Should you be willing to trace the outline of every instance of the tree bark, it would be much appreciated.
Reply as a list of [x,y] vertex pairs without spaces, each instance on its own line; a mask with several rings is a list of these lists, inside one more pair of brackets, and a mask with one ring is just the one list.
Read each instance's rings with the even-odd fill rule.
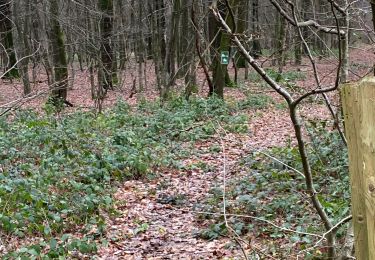
[[194,34],[194,30],[192,22],[193,18],[191,17],[190,8],[194,4],[192,0],[187,0],[185,6],[182,10],[181,23],[182,21],[182,29],[180,33],[181,38],[181,49],[186,50],[182,60],[183,61],[181,65],[184,68],[182,69],[185,83],[185,96],[188,100],[192,93],[198,91],[196,84],[196,74],[195,59],[194,42],[196,35]]
[[[350,19],[348,10],[346,8],[346,16],[342,18],[343,22],[343,29],[346,32],[344,36],[338,36],[341,37],[341,46],[338,47],[341,48],[342,60],[340,78],[340,82],[343,83],[347,82],[349,73],[349,43],[350,23]],[[348,6],[348,0],[345,0],[345,6]]]
[[[220,56],[222,52],[226,51],[229,53],[229,57],[231,56],[230,51],[230,35],[226,32],[221,30],[220,27],[221,27],[220,23],[216,21],[216,31],[219,41],[217,46],[215,46],[215,56],[213,62],[213,91],[209,92],[209,96],[214,95],[214,94],[220,98],[224,98],[224,88],[229,81],[230,81],[228,72],[227,68],[228,64],[221,64],[221,58]],[[235,22],[227,7],[223,3],[219,2],[219,10],[227,10],[222,14],[226,17],[225,20],[232,30],[233,29]],[[230,1],[230,5],[232,6],[237,2],[233,1]]]
[[99,77],[100,80],[99,85],[103,88],[105,93],[109,90],[113,90],[113,74],[116,73],[113,67],[114,61],[114,55],[111,40],[113,29],[113,0],[99,0],[99,9],[102,13],[100,24],[100,31],[101,39],[100,50],[100,54],[102,66]]
[[138,72],[138,87],[140,92],[144,91],[144,86],[143,82],[145,77],[144,73],[146,59],[145,48],[144,30],[143,21],[142,22],[143,16],[144,6],[142,2],[138,0],[138,29],[137,48],[137,52]]
[[259,37],[261,34],[259,24],[259,0],[253,0],[252,11],[252,29],[254,37],[253,41],[252,42],[252,51],[251,53],[254,58],[257,59],[262,55],[262,51],[260,42]]
[[29,76],[28,69],[29,61],[30,59],[26,57],[31,54],[30,48],[29,39],[28,39],[30,31],[30,26],[28,16],[23,15],[19,10],[23,10],[26,12],[30,10],[30,0],[24,1],[13,1],[13,13],[15,17],[15,24],[17,31],[15,48],[18,54],[22,59],[18,65],[20,74],[23,84],[23,91],[25,96],[31,93],[31,89]]
[[[237,6],[234,7],[237,9],[238,16],[237,21],[237,33],[240,34],[246,34],[246,32],[248,28],[249,6],[249,1],[247,0],[240,0],[237,2],[239,2]],[[245,68],[246,66],[246,61],[242,55],[236,53],[235,58],[235,64],[237,68]]]
[[52,58],[53,78],[52,87],[52,99],[55,105],[58,105],[59,102],[66,102],[67,95],[68,79],[68,72],[66,55],[64,43],[63,33],[60,26],[59,19],[59,8],[57,0],[51,0],[50,3],[51,24],[50,29],[48,33],[50,42],[50,54]]
[[5,74],[2,76],[5,78],[18,78],[19,74],[18,70],[16,66],[17,61],[14,47],[12,30],[13,32],[13,24],[11,15],[11,5],[12,1],[6,0],[0,0],[0,35],[2,42],[6,58]]
[[277,46],[276,44],[277,52],[277,58],[278,72],[280,76],[283,71],[283,68],[285,64],[285,52],[284,50],[285,46],[286,34],[286,30],[287,24],[285,18],[280,15],[278,15],[279,19],[278,25],[277,36]]

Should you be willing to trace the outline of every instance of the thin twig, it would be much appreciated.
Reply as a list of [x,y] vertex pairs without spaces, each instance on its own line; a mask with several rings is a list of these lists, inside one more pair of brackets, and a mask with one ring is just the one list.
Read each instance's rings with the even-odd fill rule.
[[[290,229],[288,228],[282,227],[266,219],[248,215],[238,214],[234,214],[226,213],[227,218],[228,217],[234,217],[247,218],[268,224],[279,230],[291,233],[295,233],[296,234],[310,236],[325,240],[326,239],[322,235],[306,232],[299,231]],[[176,208],[174,209],[177,210],[184,212],[189,212],[198,214],[202,214],[218,216],[224,216],[223,213],[219,213],[203,211],[188,210]]]
[[[248,260],[248,258],[245,250],[240,242],[236,236],[238,236],[238,235],[229,224],[227,219],[226,206],[226,183],[227,163],[227,159],[226,155],[225,142],[217,129],[214,130],[219,134],[219,136],[222,149],[223,159],[223,213],[225,224],[228,230],[230,230],[233,234],[232,238],[233,238],[240,247],[245,259]],[[224,128],[220,126],[222,125],[218,122],[217,123],[221,129],[221,130],[225,135],[226,136],[227,134]]]

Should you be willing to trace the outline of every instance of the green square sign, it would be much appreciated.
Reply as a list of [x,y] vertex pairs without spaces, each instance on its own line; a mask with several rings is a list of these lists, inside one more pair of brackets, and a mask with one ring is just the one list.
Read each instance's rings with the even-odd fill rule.
[[229,51],[222,51],[221,54],[221,64],[226,65],[230,64],[229,63]]

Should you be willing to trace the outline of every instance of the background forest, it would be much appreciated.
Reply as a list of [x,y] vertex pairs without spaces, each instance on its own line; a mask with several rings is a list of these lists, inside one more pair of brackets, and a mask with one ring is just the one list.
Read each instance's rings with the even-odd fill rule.
[[134,0],[0,0],[0,221],[0,255],[5,259],[356,259],[370,259],[365,255],[358,255],[358,249],[368,237],[353,240],[353,231],[361,230],[363,221],[352,221],[347,144],[344,126],[348,129],[341,107],[340,89],[342,85],[374,75],[375,3],[366,0]]

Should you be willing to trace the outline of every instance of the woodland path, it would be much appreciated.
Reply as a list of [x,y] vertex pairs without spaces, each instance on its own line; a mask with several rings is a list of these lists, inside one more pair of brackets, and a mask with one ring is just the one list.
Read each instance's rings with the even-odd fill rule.
[[[288,140],[293,139],[290,135],[292,126],[289,122],[287,112],[276,109],[269,109],[265,111],[249,114],[249,134],[228,134],[224,138],[216,137],[209,141],[197,143],[195,148],[199,153],[184,161],[184,165],[194,165],[200,162],[207,164],[208,172],[194,167],[190,170],[167,169],[158,173],[156,178],[152,180],[136,181],[127,181],[119,188],[115,196],[117,203],[116,208],[120,212],[118,217],[108,219],[107,238],[115,238],[107,248],[102,248],[99,254],[101,259],[243,259],[242,253],[233,238],[223,236],[220,240],[208,241],[200,238],[197,233],[207,226],[210,222],[199,217],[199,209],[197,205],[207,198],[208,191],[214,187],[223,188],[224,163],[226,170],[226,181],[229,182],[231,178],[245,173],[236,166],[240,159],[254,151],[254,147],[262,150],[268,147],[284,145]],[[311,118],[315,117],[317,111],[322,116],[325,107],[317,105],[310,109],[304,109],[305,116]],[[261,251],[261,242],[254,238],[244,249],[248,250]],[[222,151],[218,153],[211,153],[209,148],[213,145],[220,146],[225,150],[225,157]],[[265,120],[272,120],[273,125],[265,124]]]
[[[199,238],[198,233],[205,221],[197,218],[198,214],[194,212],[196,204],[201,202],[205,198],[207,191],[215,185],[222,183],[222,172],[223,153],[218,153],[216,158],[209,153],[207,143],[200,143],[200,151],[208,151],[199,156],[215,170],[206,172],[197,169],[159,173],[155,180],[135,181],[127,181],[117,192],[115,197],[118,202],[117,208],[120,212],[120,216],[114,219],[109,220],[109,237],[117,236],[120,240],[110,243],[109,248],[104,248],[100,253],[102,259],[222,259],[226,257],[241,259],[241,254],[228,237],[217,240],[209,241]],[[234,158],[239,156],[240,149],[236,149],[237,153],[233,151],[227,151],[229,169],[234,162]],[[193,164],[195,159],[185,161],[186,164]],[[148,223],[146,228],[142,229],[144,223]]]

